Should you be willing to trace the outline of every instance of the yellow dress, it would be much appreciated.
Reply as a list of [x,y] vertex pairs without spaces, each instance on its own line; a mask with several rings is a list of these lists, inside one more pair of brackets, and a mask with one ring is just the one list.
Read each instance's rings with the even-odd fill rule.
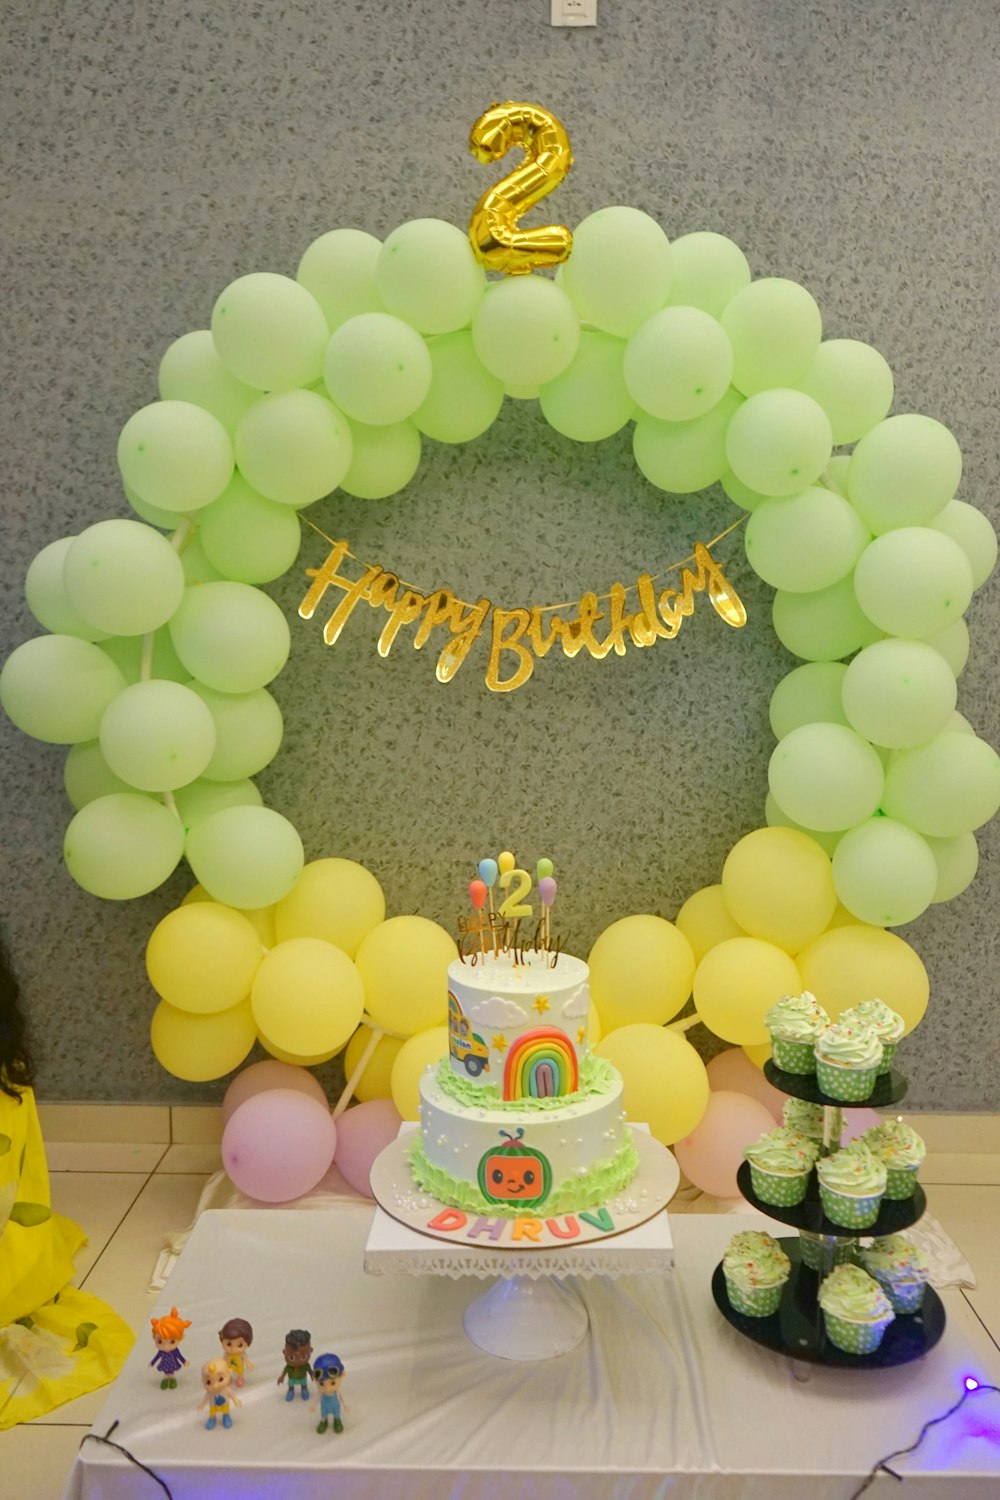
[[87,1238],[79,1226],[52,1211],[45,1153],[34,1097],[30,1090],[24,1090],[19,1103],[0,1091],[0,1430],[37,1417],[63,1403],[115,1379],[135,1339],[123,1320],[103,1301],[70,1285],[74,1273],[73,1256]]

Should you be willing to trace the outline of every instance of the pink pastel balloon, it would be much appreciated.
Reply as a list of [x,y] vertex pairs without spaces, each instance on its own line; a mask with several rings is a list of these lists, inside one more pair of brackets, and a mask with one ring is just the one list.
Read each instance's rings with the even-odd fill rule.
[[337,1131],[326,1105],[296,1089],[270,1089],[250,1097],[235,1109],[224,1129],[222,1143],[222,1162],[235,1185],[251,1198],[271,1203],[288,1202],[313,1189],[329,1169],[336,1148]]
[[338,1120],[338,1134],[335,1161],[345,1180],[354,1188],[368,1197],[372,1197],[369,1179],[372,1164],[383,1149],[396,1139],[402,1119],[391,1099],[376,1099],[357,1104],[346,1110]]
[[868,1129],[883,1123],[881,1116],[870,1108],[860,1108],[856,1109],[846,1108],[843,1111],[843,1129],[841,1141],[844,1144],[859,1137]]
[[690,1181],[707,1192],[722,1198],[732,1198],[739,1195],[736,1176],[746,1146],[774,1127],[774,1117],[760,1100],[736,1092],[721,1090],[710,1093],[708,1105],[700,1123],[691,1134],[675,1143],[672,1148],[679,1165]]
[[781,1123],[786,1096],[770,1084],[759,1069],[749,1060],[742,1048],[730,1048],[716,1055],[706,1066],[710,1084],[713,1091],[722,1090],[736,1092],[756,1099],[767,1108],[776,1122]]
[[285,1063],[275,1059],[268,1059],[254,1064],[240,1072],[232,1081],[227,1090],[222,1103],[222,1116],[224,1126],[238,1106],[253,1096],[268,1089],[293,1089],[309,1096],[326,1105],[326,1096],[322,1085],[316,1077],[305,1068]]

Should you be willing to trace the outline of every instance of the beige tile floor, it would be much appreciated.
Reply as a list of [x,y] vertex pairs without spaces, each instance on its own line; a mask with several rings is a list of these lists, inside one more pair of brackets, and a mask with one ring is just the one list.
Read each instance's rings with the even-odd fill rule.
[[[120,1141],[54,1140],[45,1113],[54,1208],[80,1222],[90,1237],[77,1262],[77,1282],[112,1304],[141,1337],[148,1333],[148,1319],[155,1297],[146,1289],[165,1233],[188,1226],[206,1179],[220,1164],[212,1126],[172,1129],[173,1138],[139,1145]],[[966,1255],[978,1278],[978,1288],[965,1294],[991,1336],[1000,1348],[1000,1263],[995,1252],[996,1226],[1000,1221],[1000,1153],[974,1155],[953,1150],[945,1132],[921,1174],[934,1214]],[[0,1500],[60,1500],[67,1475],[80,1442],[103,1403],[103,1392],[96,1392],[58,1408],[39,1421],[0,1433]],[[991,1139],[982,1143],[994,1148],[998,1142]],[[676,1201],[673,1210],[688,1206]]]

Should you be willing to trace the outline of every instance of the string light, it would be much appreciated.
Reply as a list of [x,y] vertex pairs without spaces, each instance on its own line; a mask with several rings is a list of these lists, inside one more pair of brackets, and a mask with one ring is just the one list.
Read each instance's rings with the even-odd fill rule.
[[880,1472],[884,1472],[901,1482],[906,1477],[889,1466],[891,1461],[910,1455],[918,1449],[931,1428],[945,1421],[961,1409],[969,1397],[977,1393],[1000,1393],[1000,1386],[981,1383],[972,1375],[966,1375],[963,1379],[962,1393],[958,1400],[944,1412],[926,1421],[914,1442],[909,1446],[886,1455],[875,1463],[862,1483],[853,1493],[849,1500],[858,1500],[872,1485]]
[[80,1444],[81,1449],[86,1440],[94,1441],[109,1447],[120,1453],[135,1466],[151,1477],[160,1487],[169,1500],[173,1500],[172,1492],[164,1480],[150,1468],[142,1462],[124,1446],[111,1440],[111,1435],[119,1425],[119,1419],[115,1419],[104,1435],[92,1432],[85,1434]]

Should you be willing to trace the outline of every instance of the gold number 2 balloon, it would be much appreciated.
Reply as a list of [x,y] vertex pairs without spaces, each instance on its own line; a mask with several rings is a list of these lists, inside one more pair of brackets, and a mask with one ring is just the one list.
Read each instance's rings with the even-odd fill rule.
[[525,151],[525,162],[484,193],[472,214],[469,232],[474,252],[486,268],[514,275],[566,261],[572,246],[572,232],[565,226],[556,225],[519,229],[518,220],[563,181],[573,162],[566,129],[552,113],[535,104],[519,102],[496,103],[474,123],[470,135],[470,150],[482,164],[500,160],[517,145]]

